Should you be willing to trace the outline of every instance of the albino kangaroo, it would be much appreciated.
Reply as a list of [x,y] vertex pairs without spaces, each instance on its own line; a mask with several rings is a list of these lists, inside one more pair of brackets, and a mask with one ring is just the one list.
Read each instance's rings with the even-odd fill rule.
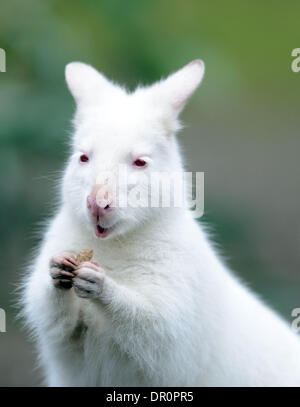
[[[155,172],[181,172],[183,167],[175,134],[180,127],[178,116],[188,98],[200,83],[204,73],[203,61],[195,60],[174,74],[150,87],[139,87],[132,93],[111,82],[90,66],[78,62],[70,63],[66,69],[66,82],[77,104],[72,142],[72,150],[61,185],[61,202],[56,215],[50,222],[38,253],[25,280],[23,300],[27,322],[35,337],[47,385],[52,386],[300,386],[300,343],[298,338],[280,318],[268,308],[227,270],[199,225],[186,206],[179,207],[123,206],[117,204],[131,191],[130,184],[138,186],[141,191],[146,188],[145,177]],[[116,195],[108,175],[99,181],[99,176],[118,173],[121,164],[128,174],[128,188],[119,187]],[[94,249],[93,259],[78,266],[75,255],[83,249]]]

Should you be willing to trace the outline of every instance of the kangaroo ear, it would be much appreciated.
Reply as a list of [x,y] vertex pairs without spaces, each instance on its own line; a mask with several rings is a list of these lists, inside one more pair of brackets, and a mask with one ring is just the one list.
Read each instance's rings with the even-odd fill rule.
[[91,66],[84,63],[78,62],[71,62],[66,66],[65,71],[65,76],[68,87],[75,100],[77,105],[86,104],[90,104],[99,102],[103,98],[103,94],[113,87],[113,84],[106,79],[104,75],[103,75]]
[[187,65],[164,80],[154,85],[156,89],[155,91],[156,95],[155,99],[157,103],[162,103],[162,102],[172,109],[173,113],[176,117],[181,112],[189,98],[200,84],[204,74],[205,68],[203,61],[199,60],[194,60]]

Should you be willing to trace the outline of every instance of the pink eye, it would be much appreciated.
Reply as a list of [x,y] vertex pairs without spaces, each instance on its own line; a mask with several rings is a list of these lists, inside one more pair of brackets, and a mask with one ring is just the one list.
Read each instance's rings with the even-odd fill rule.
[[133,164],[135,165],[133,166],[140,167],[145,167],[147,164],[148,163],[144,160],[140,158],[138,159],[136,159]]
[[89,157],[85,154],[82,154],[80,157],[80,162],[83,162],[84,163],[89,161]]

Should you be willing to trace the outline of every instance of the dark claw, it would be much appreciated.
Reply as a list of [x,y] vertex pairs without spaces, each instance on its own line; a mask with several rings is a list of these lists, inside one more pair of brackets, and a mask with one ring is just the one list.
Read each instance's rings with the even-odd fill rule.
[[72,280],[70,279],[58,279],[60,280],[56,280],[55,283],[56,287],[63,289],[68,289],[72,288],[73,284]]
[[60,279],[70,280],[74,277],[73,275],[61,274],[55,274],[57,275],[53,275],[52,277],[55,281],[56,278],[57,280]]
[[62,264],[53,264],[53,267],[55,267],[63,270],[69,272],[73,272],[74,270],[74,268],[69,267]]

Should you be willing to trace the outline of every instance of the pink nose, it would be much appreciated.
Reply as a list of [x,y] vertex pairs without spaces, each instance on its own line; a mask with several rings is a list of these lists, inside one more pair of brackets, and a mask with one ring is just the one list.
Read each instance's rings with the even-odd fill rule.
[[87,208],[89,209],[93,216],[97,217],[102,217],[104,216],[113,210],[113,202],[112,195],[107,185],[96,185],[90,194],[87,198]]

